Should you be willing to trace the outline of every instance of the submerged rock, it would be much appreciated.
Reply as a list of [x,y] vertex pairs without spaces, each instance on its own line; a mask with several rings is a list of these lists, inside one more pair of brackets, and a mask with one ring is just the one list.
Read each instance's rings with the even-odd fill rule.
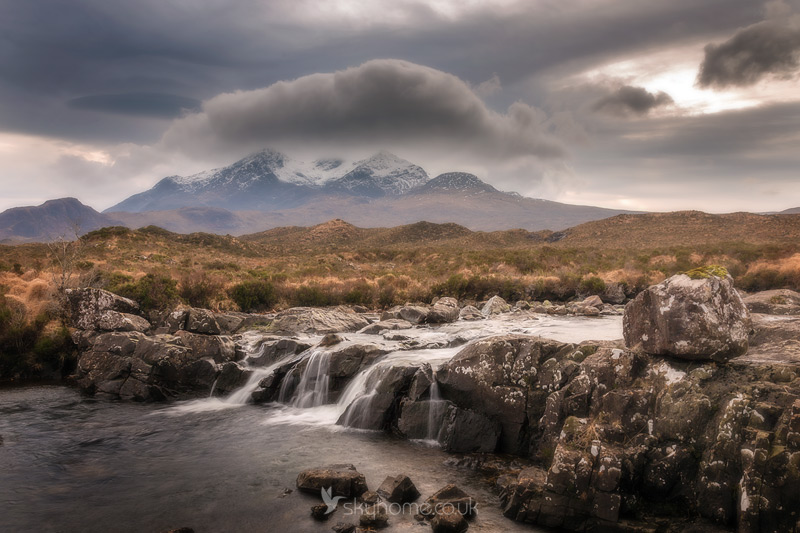
[[624,317],[624,335],[627,346],[638,348],[649,354],[664,355],[692,360],[708,360],[723,361],[746,352],[751,324],[749,313],[741,297],[733,286],[733,280],[724,269],[712,269],[676,275],[657,285],[649,287],[626,306]]
[[368,490],[364,475],[360,474],[352,464],[336,464],[332,465],[304,470],[297,476],[296,485],[299,490],[321,496],[321,490],[330,490],[331,496],[342,496],[346,498],[357,498]]
[[413,327],[412,323],[402,319],[393,318],[391,319],[382,320],[369,325],[359,331],[358,333],[378,335],[385,331],[389,331],[401,329],[408,329]]
[[408,476],[404,474],[400,474],[396,476],[388,476],[380,486],[376,492],[388,502],[402,504],[414,501],[421,495],[414,484]]
[[389,520],[388,512],[385,506],[379,504],[375,504],[365,508],[359,518],[360,525],[366,528],[373,529],[380,529],[388,526]]

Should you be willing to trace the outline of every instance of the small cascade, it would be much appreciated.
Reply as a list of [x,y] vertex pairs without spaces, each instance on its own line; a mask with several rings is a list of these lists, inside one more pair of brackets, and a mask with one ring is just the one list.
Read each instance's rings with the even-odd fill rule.
[[328,403],[329,381],[330,383],[329,371],[331,352],[322,350],[317,350],[311,353],[296,390],[292,404],[293,406],[302,408],[317,407]]
[[253,369],[245,385],[238,389],[222,400],[225,403],[231,405],[243,405],[249,402],[252,394],[259,386],[260,381],[274,370],[279,365],[276,364],[269,367]]
[[432,380],[429,391],[430,395],[428,403],[428,416],[426,438],[427,441],[438,441],[439,435],[441,428],[442,422],[447,406],[447,401],[442,399],[440,393],[438,383],[434,377]]
[[215,389],[216,389],[216,386],[220,378],[220,375],[218,375],[215,379],[213,383],[209,394],[209,398],[213,398]]
[[384,373],[387,367],[378,364],[361,372],[351,383],[342,395],[338,403],[343,417],[340,417],[340,424],[346,427],[357,428],[364,427],[365,418],[371,411],[371,404],[376,395]]

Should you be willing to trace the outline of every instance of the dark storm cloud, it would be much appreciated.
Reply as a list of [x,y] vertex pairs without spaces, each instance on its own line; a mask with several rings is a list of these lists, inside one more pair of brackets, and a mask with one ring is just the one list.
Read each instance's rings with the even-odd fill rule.
[[728,40],[718,45],[710,44],[705,47],[705,56],[698,75],[698,84],[703,87],[723,88],[730,86],[746,86],[755,84],[767,75],[787,75],[797,71],[800,66],[800,25],[780,20],[768,20],[750,26],[741,30]]
[[645,115],[656,108],[673,104],[674,100],[665,92],[651,93],[644,88],[625,85],[616,90],[611,94],[596,101],[592,107],[594,111],[604,112],[609,114],[618,116],[639,115]]
[[376,57],[397,57],[452,73],[475,85],[497,74],[502,81],[505,95],[494,95],[493,101],[505,108],[520,97],[535,105],[542,94],[515,92],[514,83],[556,69],[578,69],[604,57],[735,28],[758,20],[761,6],[750,0],[677,0],[655,3],[632,0],[489,4],[450,18],[435,12],[423,2],[400,2],[364,4],[388,15],[362,24],[359,17],[345,20],[317,12],[322,4],[284,0],[265,2],[254,0],[199,0],[183,3],[143,0],[110,3],[105,0],[34,0],[4,3],[0,19],[0,127],[7,130],[91,139],[152,136],[153,128],[141,120],[135,123],[86,117],[64,103],[87,95],[135,92],[156,92],[205,99],[226,91],[264,87],[281,80],[358,65]]
[[158,93],[146,93],[139,93],[103,94],[86,96],[67,101],[68,106],[77,109],[129,115],[162,118],[177,118],[189,111],[199,111],[201,101],[177,95]]
[[515,103],[503,114],[490,110],[465,82],[451,74],[400,60],[372,60],[360,66],[328,74],[316,74],[254,90],[219,95],[203,103],[203,112],[176,121],[164,136],[163,144],[169,148],[201,152],[229,147],[262,146],[278,142],[294,141],[360,145],[374,143],[413,146],[436,144],[470,149],[492,159],[509,156],[559,157],[563,155],[562,147],[544,132],[546,117],[541,111],[522,103]]

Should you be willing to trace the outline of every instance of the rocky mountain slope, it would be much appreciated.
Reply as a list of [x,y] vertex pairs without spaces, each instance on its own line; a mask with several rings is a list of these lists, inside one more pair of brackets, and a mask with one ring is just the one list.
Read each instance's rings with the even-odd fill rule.
[[[229,166],[189,176],[172,176],[164,178],[149,190],[135,195],[106,210],[129,227],[153,225],[180,232],[201,231],[243,234],[288,225],[308,226],[337,218],[365,227],[408,224],[424,220],[441,223],[454,222],[475,230],[495,230],[521,228],[533,231],[545,229],[560,230],[574,225],[615,215],[624,212],[587,206],[577,206],[523,197],[515,193],[501,192],[472,174],[457,172],[446,173],[431,179],[423,168],[387,152],[379,152],[366,159],[351,163],[338,159],[321,159],[307,164],[271,150],[265,150],[249,156]],[[211,209],[209,221],[199,215],[198,209]]]

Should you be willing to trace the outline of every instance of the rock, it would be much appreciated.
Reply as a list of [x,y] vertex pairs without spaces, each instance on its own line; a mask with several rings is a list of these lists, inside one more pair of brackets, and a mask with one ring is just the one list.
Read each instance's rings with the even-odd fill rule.
[[386,320],[382,320],[369,325],[359,331],[358,333],[378,335],[385,331],[388,331],[402,329],[408,329],[414,327],[411,323],[402,319],[388,319]]
[[227,362],[223,364],[215,385],[215,395],[224,395],[240,388],[244,385],[252,371],[247,371],[238,364],[234,362]]
[[421,495],[414,484],[408,476],[404,474],[400,474],[396,476],[388,476],[380,486],[376,492],[387,501],[393,503],[401,504],[413,502]]
[[592,307],[598,309],[602,309],[604,304],[600,296],[595,295],[591,295],[583,300],[580,304],[584,307]]
[[636,347],[649,354],[664,355],[692,360],[709,360],[722,361],[746,353],[748,346],[748,337],[751,327],[750,315],[742,299],[733,286],[733,281],[724,269],[716,270],[710,269],[676,275],[657,285],[649,287],[626,306],[623,321],[625,344],[631,348]]
[[249,316],[247,313],[216,313],[215,318],[220,328],[222,334],[231,335],[237,332]]
[[442,430],[439,434],[439,439],[442,446],[446,451],[456,453],[490,453],[495,451],[500,433],[500,426],[498,422],[478,413],[453,406],[450,406],[444,417]]
[[458,302],[456,299],[448,297],[443,297],[436,301],[436,302],[428,313],[425,321],[432,324],[447,323],[455,322],[459,317],[459,309]]
[[449,402],[441,400],[433,402],[427,401],[403,401],[401,408],[401,414],[397,421],[397,428],[407,439],[432,439],[438,441],[447,414],[451,405]]
[[328,513],[328,505],[323,503],[324,504],[316,504],[311,507],[311,516],[316,520],[321,521],[328,520],[333,513]]
[[774,363],[800,362],[800,317],[789,315],[782,316],[759,314],[752,314],[753,332],[749,339],[749,347],[747,355],[736,359],[744,359],[755,362]]
[[255,354],[248,356],[245,361],[249,366],[267,366],[290,354],[295,355],[302,353],[312,347],[311,344],[289,338],[266,338],[257,349]]
[[345,307],[329,308],[317,308],[299,307],[289,309],[278,313],[270,327],[274,331],[286,334],[322,334],[358,331],[369,324],[367,320],[360,315]]
[[186,317],[185,329],[190,332],[195,333],[211,335],[219,335],[222,331],[213,312],[206,309],[196,308],[189,308]]
[[235,344],[232,338],[228,336],[216,335],[206,335],[188,332],[190,331],[181,330],[176,333],[176,337],[180,338],[183,344],[192,350],[196,358],[207,358],[212,359],[219,364],[234,360],[236,355]]
[[[578,365],[571,361],[560,363],[556,361],[575,350],[575,346],[523,335],[507,335],[480,340],[468,345],[449,361],[440,366],[436,376],[442,395],[460,408],[471,410],[499,423],[501,427],[498,450],[505,453],[523,453],[527,449],[529,437],[527,432],[532,423],[529,419],[538,421],[541,413],[527,413],[526,406],[544,406],[544,397],[537,401],[529,397],[529,386],[539,381],[540,391],[560,386]],[[549,359],[554,359],[551,372],[540,372],[536,368]]]
[[172,529],[166,532],[167,533],[195,533],[193,528],[185,527],[179,527],[181,528]]
[[94,324],[92,329],[100,331],[132,331],[145,332],[150,329],[151,325],[147,320],[139,316],[131,314],[118,312],[113,310],[105,310],[96,315]]
[[98,330],[97,326],[101,314],[108,311],[130,315],[139,315],[139,309],[138,304],[132,300],[124,298],[105,290],[92,288],[84,288],[80,289],[67,289],[66,293],[72,327],[84,330]]
[[416,372],[416,368],[408,366],[393,366],[381,368],[370,376],[366,384],[366,390],[373,392],[357,399],[347,407],[346,411],[339,418],[336,424],[359,429],[386,429],[397,414],[402,396],[408,390],[413,377]]
[[448,512],[442,512],[436,513],[431,522],[432,531],[435,533],[463,533],[469,528],[469,524],[462,514],[456,511]]
[[459,318],[463,320],[468,321],[480,320],[484,318],[484,316],[478,308],[468,305],[462,308],[459,314]]
[[447,513],[452,510],[464,516],[472,516],[477,505],[476,501],[460,488],[454,484],[448,484],[428,498],[424,504],[430,515],[435,515]]
[[381,316],[381,321],[385,321],[393,319],[399,319],[404,320],[413,324],[420,324],[425,322],[429,312],[429,308],[419,305],[414,305],[409,304],[402,306],[397,306],[383,312]]
[[606,288],[601,297],[602,301],[611,304],[621,304],[625,302],[626,298],[624,287],[618,283],[607,283]]
[[494,296],[488,300],[481,310],[481,313],[485,316],[490,316],[494,315],[508,312],[511,310],[511,306],[500,296]]
[[328,333],[322,338],[318,344],[318,346],[323,347],[329,347],[341,343],[344,339],[340,336],[336,334],[332,333]]
[[335,464],[327,466],[305,470],[298,475],[296,483],[298,489],[305,492],[320,495],[322,490],[331,489],[331,496],[342,496],[346,498],[357,498],[368,490],[365,477],[357,471],[352,464]]
[[361,526],[372,529],[373,528],[378,529],[383,528],[388,526],[389,518],[387,509],[382,505],[376,504],[365,508],[359,518],[359,522]]
[[381,500],[378,492],[374,491],[366,491],[361,495],[360,500],[363,504],[372,505],[377,503]]
[[516,302],[514,307],[517,309],[524,310],[530,310],[532,307],[530,303],[526,301],[522,300],[520,300]]
[[332,529],[335,533],[353,533],[356,528],[355,524],[341,522],[332,527]]
[[786,289],[772,290],[764,291],[748,295],[743,298],[745,304],[752,313],[757,313],[775,315],[800,315],[800,293]]

